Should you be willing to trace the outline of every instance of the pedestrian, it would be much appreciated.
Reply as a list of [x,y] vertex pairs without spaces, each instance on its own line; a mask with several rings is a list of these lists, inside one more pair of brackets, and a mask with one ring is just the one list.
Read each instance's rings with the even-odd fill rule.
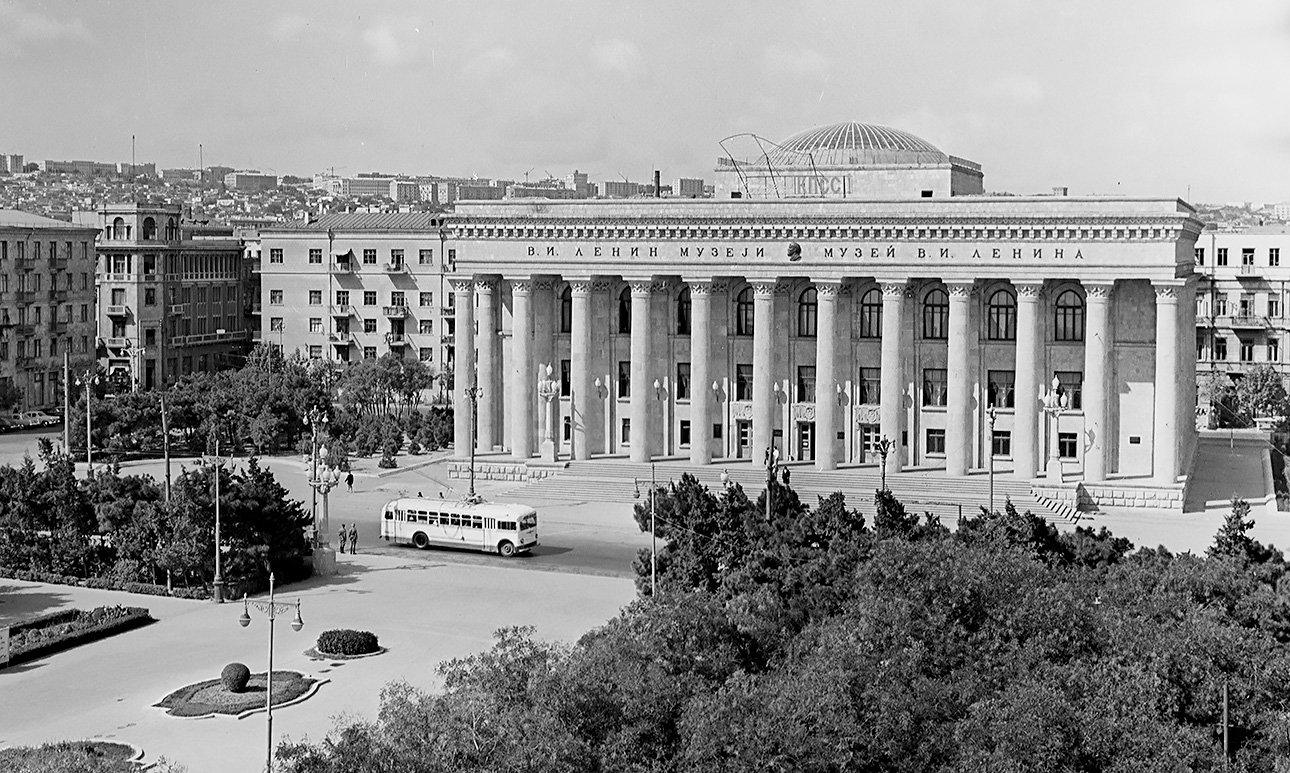
[[350,549],[351,554],[356,554],[356,549],[358,537],[358,531],[357,533],[356,523],[350,525],[349,535]]
[[339,548],[341,554],[345,553],[347,534],[345,524],[342,523],[338,532]]
[[352,493],[353,487],[354,477],[351,470],[347,475],[345,479],[348,491]]

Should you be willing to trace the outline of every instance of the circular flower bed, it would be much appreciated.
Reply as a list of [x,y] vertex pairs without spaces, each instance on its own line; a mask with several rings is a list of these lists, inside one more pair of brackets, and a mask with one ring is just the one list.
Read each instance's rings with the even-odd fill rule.
[[[266,679],[264,673],[250,674],[249,680],[242,692],[231,692],[224,685],[221,679],[208,680],[183,687],[171,693],[155,706],[167,708],[167,713],[173,716],[192,717],[214,714],[236,715],[246,711],[266,707]],[[273,671],[273,706],[279,706],[294,701],[308,692],[318,681],[293,671]]]
[[348,629],[335,629],[322,632],[319,636],[315,650],[321,655],[326,656],[351,657],[376,653],[381,651],[377,636],[371,632]]

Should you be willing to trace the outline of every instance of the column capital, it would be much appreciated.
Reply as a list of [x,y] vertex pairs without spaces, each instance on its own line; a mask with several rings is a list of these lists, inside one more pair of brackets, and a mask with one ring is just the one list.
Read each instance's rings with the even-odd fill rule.
[[509,283],[512,293],[528,295],[532,291],[534,282],[531,278],[507,278],[507,282]]
[[975,280],[951,280],[943,282],[951,300],[960,299],[967,299],[971,294],[975,286]]
[[708,296],[712,293],[714,283],[710,280],[685,280],[691,295]]
[[1112,294],[1114,289],[1114,280],[1109,281],[1081,280],[1081,284],[1085,291],[1087,301],[1097,301],[1099,302],[1108,300]]
[[494,278],[488,277],[475,277],[475,288],[477,292],[484,293],[491,293],[495,291],[497,282]]
[[540,292],[543,291],[551,291],[554,287],[554,280],[548,276],[543,276],[532,280],[533,289]]
[[1028,300],[1037,302],[1041,294],[1044,284],[1044,280],[1012,280],[1012,284],[1017,294],[1019,300]]
[[653,291],[656,283],[649,279],[627,279],[631,292],[632,296],[649,296]]
[[459,293],[464,293],[471,292],[475,285],[475,281],[473,277],[453,277],[448,280],[452,291]]
[[878,283],[884,298],[904,298],[908,286],[908,281],[904,279],[879,279]]
[[1186,284],[1186,280],[1162,280],[1164,281],[1153,280],[1152,285],[1156,295],[1157,304],[1177,303],[1179,294]]
[[777,284],[774,280],[766,281],[759,280],[750,282],[752,288],[755,296],[766,298],[773,297],[775,293]]
[[812,283],[819,297],[835,298],[841,293],[843,285],[841,280],[835,279],[826,279],[824,280],[812,280]]
[[591,277],[565,277],[572,295],[581,296],[589,295],[592,290],[594,283]]

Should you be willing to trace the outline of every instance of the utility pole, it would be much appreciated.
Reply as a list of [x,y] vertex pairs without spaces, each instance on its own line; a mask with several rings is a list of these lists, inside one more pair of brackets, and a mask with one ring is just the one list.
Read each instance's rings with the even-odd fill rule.
[[166,397],[163,383],[163,390],[160,395],[160,404],[163,439],[163,454],[165,462],[165,484],[164,493],[166,503],[169,503],[171,491],[171,468],[169,446],[168,409],[166,403]]
[[63,432],[64,451],[69,458],[71,454],[70,443],[70,352],[64,351],[63,376],[63,397],[64,409]]

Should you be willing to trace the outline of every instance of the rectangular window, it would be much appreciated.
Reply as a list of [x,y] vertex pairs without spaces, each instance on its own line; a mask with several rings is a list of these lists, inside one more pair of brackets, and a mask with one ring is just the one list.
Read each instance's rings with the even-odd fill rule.
[[349,290],[337,290],[335,294],[335,304],[339,306],[347,306],[349,303]]
[[928,368],[923,370],[922,406],[942,407],[946,406],[947,392],[947,369]]
[[431,362],[433,359],[433,348],[427,347],[419,347],[419,359],[423,362]]
[[631,383],[631,365],[630,361],[618,361],[618,368],[617,395],[620,398],[626,398],[630,397]]
[[1011,433],[1007,430],[995,430],[992,434],[991,452],[994,457],[1009,457],[1011,454]]
[[622,418],[620,426],[621,426],[620,445],[629,445],[630,441],[631,431],[630,418]]
[[752,400],[753,392],[753,366],[750,364],[736,364],[735,393],[735,400],[744,401]]
[[419,261],[419,265],[429,265],[433,264],[433,249],[420,249],[418,255]]
[[1059,383],[1059,395],[1070,395],[1070,410],[1082,410],[1082,387],[1083,375],[1082,371],[1059,371],[1055,373]]
[[433,335],[433,320],[427,319],[423,319],[418,321],[418,333],[424,335]]
[[860,404],[880,405],[881,368],[861,367],[859,373],[859,393],[858,397]]
[[377,359],[377,348],[374,346],[365,346],[363,349],[363,358],[365,359],[372,360]]
[[1228,248],[1216,248],[1216,266],[1228,266]]
[[560,379],[560,397],[569,397],[571,394],[571,360],[564,359],[560,361],[559,377]]
[[713,423],[713,440],[721,440],[723,437],[723,425],[720,423]]
[[1281,317],[1280,301],[1278,297],[1274,295],[1269,297],[1268,302],[1268,316],[1275,318]]
[[308,255],[308,262],[311,264],[322,264],[322,250],[319,248],[310,248]]
[[691,422],[688,420],[680,420],[679,425],[678,439],[680,447],[688,447],[691,443]]
[[377,332],[377,320],[374,318],[363,318],[363,329],[364,333],[373,333]]
[[283,331],[283,317],[270,317],[270,332],[279,332]]
[[1279,248],[1269,248],[1269,266],[1274,267],[1279,267],[1280,262],[1279,257]]
[[283,301],[283,290],[271,289],[269,295],[269,301],[271,305],[282,305]]
[[1214,342],[1214,360],[1227,360],[1227,339],[1222,336],[1216,336]]
[[322,290],[309,290],[309,305],[322,305]]
[[377,299],[377,293],[374,291],[364,291],[363,296],[363,305],[368,306],[372,306],[376,305]]
[[1205,336],[1203,332],[1198,332],[1196,342],[1196,356],[1197,360],[1201,360],[1205,359],[1204,353],[1205,349]]
[[1205,249],[1202,247],[1197,247],[1194,251],[1196,265],[1203,266],[1205,261]]
[[1267,360],[1270,362],[1279,362],[1279,340],[1275,338],[1269,338],[1267,341]]
[[308,347],[309,357],[312,359],[322,359],[322,345],[311,345]]
[[392,249],[390,255],[391,265],[395,267],[402,267],[404,258],[404,250],[400,249]]
[[270,263],[275,264],[283,264],[283,248],[270,248]]
[[310,333],[323,333],[323,322],[321,318],[316,317],[314,318],[309,318],[309,329]]
[[1059,457],[1063,459],[1075,459],[1078,453],[1078,434],[1073,432],[1058,432],[1058,445]]
[[1252,362],[1254,359],[1254,344],[1252,340],[1248,339],[1239,339],[1239,361],[1244,362]]
[[814,402],[816,398],[816,370],[814,366],[798,366],[797,371],[796,398],[797,402]]
[[1253,266],[1255,259],[1255,252],[1254,248],[1242,248],[1242,255],[1241,266]]
[[690,390],[691,370],[689,362],[678,362],[677,366],[675,388],[675,398],[679,400],[685,400],[689,399],[691,394]]
[[988,374],[988,405],[997,408],[1015,408],[1015,372],[1010,370],[990,370]]
[[433,306],[433,292],[419,292],[419,306],[424,307],[429,307]]
[[145,306],[152,306],[156,305],[156,289],[151,287],[145,288],[144,303]]
[[928,428],[926,432],[926,453],[930,455],[941,455],[945,454],[945,430]]
[[1219,295],[1214,298],[1214,310],[1215,316],[1226,316],[1228,313],[1228,307],[1227,300],[1225,295]]

